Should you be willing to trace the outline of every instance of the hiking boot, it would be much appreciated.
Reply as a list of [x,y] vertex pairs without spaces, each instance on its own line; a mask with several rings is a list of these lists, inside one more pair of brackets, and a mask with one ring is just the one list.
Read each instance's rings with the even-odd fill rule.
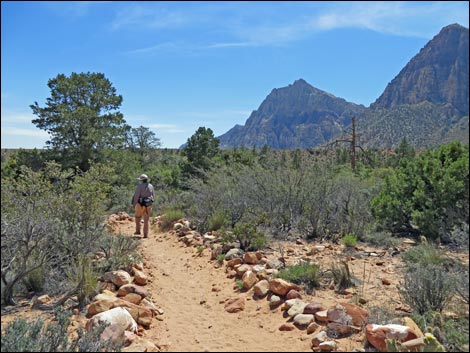
[[140,235],[141,233],[136,231],[135,233],[134,231],[134,235]]
[[143,238],[148,238],[148,235],[144,235]]

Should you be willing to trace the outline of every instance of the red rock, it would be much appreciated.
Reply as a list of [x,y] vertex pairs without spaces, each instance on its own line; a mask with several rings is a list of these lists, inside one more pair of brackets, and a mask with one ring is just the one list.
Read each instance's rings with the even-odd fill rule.
[[382,352],[387,352],[386,339],[395,339],[401,342],[405,342],[417,338],[417,336],[409,327],[401,325],[390,324],[386,325],[381,325],[368,324],[366,327],[366,337],[369,343]]
[[390,285],[391,283],[388,279],[384,278],[381,279],[383,285]]
[[313,302],[308,304],[307,305],[304,309],[304,314],[314,314],[320,311],[326,310],[326,309],[322,303],[317,302]]
[[280,331],[291,331],[295,329],[295,326],[291,325],[293,324],[284,323],[286,324],[282,324],[279,328]]
[[292,289],[286,294],[286,298],[287,300],[292,299],[302,299],[302,297],[300,293],[294,289]]
[[227,312],[231,313],[235,313],[241,311],[243,311],[245,307],[245,299],[243,298],[232,298],[227,301],[224,307]]

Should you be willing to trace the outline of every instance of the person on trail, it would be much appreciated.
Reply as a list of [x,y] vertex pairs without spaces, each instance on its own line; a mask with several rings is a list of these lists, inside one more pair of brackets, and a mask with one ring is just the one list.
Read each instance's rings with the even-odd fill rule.
[[149,219],[151,215],[152,209],[152,204],[154,200],[154,189],[153,185],[148,182],[148,176],[145,174],[141,174],[138,179],[140,183],[136,188],[132,200],[132,205],[135,210],[135,221],[136,227],[134,235],[140,235],[141,225],[141,221],[142,215],[144,218],[144,225],[143,230],[144,238],[148,238],[149,230]]

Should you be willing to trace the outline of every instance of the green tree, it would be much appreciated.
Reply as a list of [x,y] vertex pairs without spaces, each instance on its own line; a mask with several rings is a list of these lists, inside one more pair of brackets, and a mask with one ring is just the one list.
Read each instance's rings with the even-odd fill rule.
[[139,126],[138,128],[133,128],[129,131],[128,136],[128,143],[133,150],[138,150],[140,155],[142,156],[150,150],[158,148],[161,146],[161,142],[159,138],[157,138],[155,133],[148,128],[143,126]]
[[200,170],[208,170],[212,164],[212,158],[216,156],[219,152],[219,146],[220,140],[214,136],[212,129],[203,127],[199,127],[197,131],[189,138],[188,138],[186,146],[182,149],[182,154],[187,157],[188,163],[183,169],[186,173],[193,174],[198,174]]
[[413,159],[402,161],[401,165],[391,175],[386,178],[384,189],[371,201],[373,215],[390,230],[397,233],[402,231],[420,233],[432,239],[450,240],[449,236],[453,227],[469,223],[469,150],[468,145],[463,145],[459,142],[452,143],[435,149],[425,151],[420,156]]
[[38,128],[49,132],[51,139],[45,143],[62,156],[62,161],[70,167],[78,166],[83,171],[89,170],[89,160],[96,161],[101,151],[106,148],[119,146],[125,141],[126,133],[130,128],[126,123],[122,115],[118,110],[122,102],[122,96],[116,94],[116,90],[108,79],[101,73],[73,73],[68,77],[61,73],[47,82],[51,92],[51,97],[47,99],[45,108],[40,107],[37,102],[30,106],[37,118],[32,121]]

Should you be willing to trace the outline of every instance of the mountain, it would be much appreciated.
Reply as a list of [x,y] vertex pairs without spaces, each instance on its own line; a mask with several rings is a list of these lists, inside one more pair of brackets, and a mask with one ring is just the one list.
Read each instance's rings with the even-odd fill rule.
[[301,79],[286,87],[275,89],[268,95],[257,110],[252,112],[244,126],[237,125],[220,137],[221,147],[228,148],[238,146],[262,146],[266,144],[273,148],[307,148],[317,146],[340,137],[345,128],[350,125],[352,116],[357,116],[357,129],[360,136],[360,142],[362,147],[396,148],[405,136],[412,147],[419,148],[431,147],[454,140],[459,140],[465,143],[469,143],[469,30],[457,24],[453,24],[445,27],[420,50],[388,85],[380,96],[369,108],[349,102],[314,87]]
[[370,146],[392,148],[398,146],[405,136],[412,146],[419,148],[431,147],[454,140],[459,140],[465,143],[469,142],[469,127],[468,123],[469,103],[469,30],[457,24],[453,24],[445,27],[419,51],[387,86],[382,94],[358,120],[358,128],[362,133],[361,140],[364,146]]
[[445,27],[430,41],[420,51],[401,71],[388,85],[380,97],[372,104],[370,108],[391,108],[405,104],[414,104],[426,101],[440,105],[450,104],[464,115],[468,115],[469,107],[469,33],[468,29],[457,24],[453,24]]
[[309,148],[325,142],[335,135],[341,132],[351,121],[351,117],[361,114],[366,108],[361,105],[354,104],[312,86],[303,79],[299,79],[289,86],[272,90],[257,110],[253,111],[244,126],[237,125],[219,138],[221,147],[226,148],[238,146],[254,146],[261,147],[266,144],[273,148],[287,149],[292,148]]

